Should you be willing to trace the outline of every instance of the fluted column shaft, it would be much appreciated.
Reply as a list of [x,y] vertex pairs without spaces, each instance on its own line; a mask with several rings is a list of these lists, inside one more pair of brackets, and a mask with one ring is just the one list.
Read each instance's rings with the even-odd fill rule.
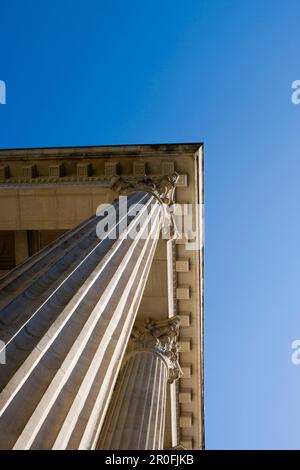
[[151,321],[146,323],[145,328],[134,328],[127,355],[124,361],[102,430],[100,434],[98,448],[108,450],[163,450],[166,404],[167,384],[179,378],[181,373],[178,361],[177,346],[176,342],[179,323],[178,317],[173,317],[173,319],[157,324]]
[[[0,298],[0,339],[6,342],[7,365],[0,368],[0,449],[95,449],[98,437],[145,285],[154,254],[160,229],[161,215],[160,205],[156,198],[146,192],[130,193],[129,202],[140,205],[138,213],[130,216],[121,237],[114,241],[107,237],[100,241],[96,235],[97,217],[93,217],[65,235],[47,249],[32,257],[3,280]],[[129,233],[138,226],[136,237],[124,237],[125,232]]]
[[107,418],[108,421],[104,427],[103,436],[99,445],[100,449],[112,449],[116,450],[127,449],[163,449],[166,394],[166,390],[168,377],[168,372],[166,364],[159,356],[147,351],[134,354],[126,363],[119,377]]

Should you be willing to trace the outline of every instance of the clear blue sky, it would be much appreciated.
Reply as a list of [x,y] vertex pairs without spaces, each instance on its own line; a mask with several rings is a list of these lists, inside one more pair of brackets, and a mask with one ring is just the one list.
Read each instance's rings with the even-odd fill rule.
[[300,0],[153,0],[75,1],[60,0],[26,1],[2,0],[0,8],[0,79],[7,83],[7,104],[0,107],[0,148],[203,141],[206,146],[206,272],[205,314],[206,320],[206,445],[208,449],[269,448],[300,448],[300,367],[291,364],[291,341],[300,338],[300,106],[291,104],[291,82],[300,78]]

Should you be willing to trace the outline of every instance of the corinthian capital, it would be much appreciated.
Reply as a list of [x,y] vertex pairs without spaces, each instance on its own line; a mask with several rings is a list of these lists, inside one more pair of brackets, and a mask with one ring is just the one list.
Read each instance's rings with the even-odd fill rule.
[[150,351],[159,355],[160,355],[167,365],[169,372],[169,381],[172,382],[178,379],[182,376],[182,372],[179,363],[178,343],[177,342],[179,331],[180,320],[178,316],[176,316],[161,322],[156,322],[149,318],[142,326],[134,326],[129,343],[128,350],[129,355],[134,352],[141,351]]
[[151,194],[157,198],[161,203],[171,205],[174,201],[174,194],[176,186],[178,181],[179,175],[175,173],[171,175],[167,175],[159,177],[152,177],[148,176],[134,179],[125,178],[116,176],[112,178],[111,183],[111,189],[122,195],[126,195],[131,192],[138,191],[142,191],[147,192]]

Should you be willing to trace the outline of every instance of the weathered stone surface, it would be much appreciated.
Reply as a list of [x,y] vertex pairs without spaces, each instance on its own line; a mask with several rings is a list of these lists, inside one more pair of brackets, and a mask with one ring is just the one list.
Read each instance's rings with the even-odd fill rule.
[[[172,259],[167,264],[165,241],[161,239],[158,244],[141,301],[137,307],[137,322],[151,316],[156,322],[174,314],[190,313],[190,325],[186,316],[182,317],[181,339],[186,341],[180,353],[180,362],[183,374],[179,381],[167,386],[167,407],[165,427],[165,448],[170,449],[181,441],[190,440],[190,445],[196,449],[203,445],[203,366],[203,345],[202,341],[203,329],[203,229],[202,225],[203,213],[196,204],[203,205],[203,147],[199,144],[146,145],[37,149],[0,150],[0,167],[9,167],[9,173],[0,171],[0,249],[0,276],[13,267],[27,256],[25,242],[27,231],[29,256],[53,240],[52,235],[56,232],[58,236],[94,215],[99,204],[111,202],[116,196],[110,185],[110,177],[117,172],[120,177],[133,182],[140,176],[134,171],[135,163],[145,164],[147,178],[157,179],[176,170],[179,176],[173,196],[179,204],[193,203],[194,221],[199,214],[199,220],[193,229],[199,232],[201,250],[188,250],[188,242],[194,239],[194,233],[166,245],[174,244]],[[89,241],[77,232],[80,250],[75,251],[71,246],[75,239],[62,246],[70,253],[65,259],[66,274],[76,260],[80,261],[84,252],[83,245]],[[29,354],[32,344],[21,331],[16,338],[15,362],[22,365],[22,354]],[[39,274],[29,271],[29,277],[15,278],[11,272],[6,279],[17,292],[31,277],[33,282]],[[190,428],[179,428],[179,409],[182,413],[192,411],[194,418]],[[72,428],[71,412],[56,444],[61,449],[67,437],[66,429]],[[179,403],[179,390],[192,390],[192,403]],[[176,260],[190,259],[189,272],[176,271]],[[190,286],[190,298],[176,299],[176,288]],[[36,165],[35,177],[22,176],[22,167],[26,165]],[[64,164],[63,176],[49,175],[49,167]],[[42,374],[50,377],[52,365],[46,352]],[[29,331],[39,333],[44,323],[30,321],[28,325]],[[92,171],[77,173],[77,164],[92,164]],[[64,389],[66,403],[73,400],[72,388],[65,384]],[[62,279],[52,267],[50,272],[53,284]],[[32,381],[32,372],[24,380],[23,388]],[[83,424],[74,439],[80,439],[84,428]],[[29,410],[29,397],[23,406]],[[55,347],[58,343],[54,341],[55,353],[63,354]],[[86,275],[78,271],[78,280]],[[47,427],[50,422],[51,411],[47,417]],[[100,423],[90,423],[90,429]],[[109,173],[105,163],[111,164]],[[72,320],[72,328],[79,326]],[[53,315],[55,304],[49,312]],[[3,373],[2,365],[0,371],[0,380]],[[1,279],[0,287],[6,285]],[[138,170],[142,172],[144,167],[139,166]],[[25,296],[19,303],[27,301]],[[24,345],[30,349],[26,353]],[[24,302],[24,315],[27,307]],[[67,388],[71,390],[70,394],[66,393]],[[31,400],[36,399],[32,392]],[[111,399],[107,397],[105,405]],[[18,404],[14,416],[18,413]],[[35,368],[36,374],[41,369]]]
[[[143,202],[144,210],[134,217],[129,217],[127,231],[131,230],[140,222],[140,235],[133,240],[129,237],[113,240],[97,238],[95,230],[98,217],[90,219],[74,230],[65,234],[56,244],[32,257],[4,280],[0,297],[1,339],[6,343],[7,363],[1,370],[0,417],[0,448],[5,449],[94,448],[104,417],[106,409],[138,308],[156,246],[160,224],[160,206],[151,195],[138,193],[130,196],[132,202]],[[151,219],[152,237],[142,237]],[[157,222],[153,226],[153,215]],[[143,212],[149,214],[143,218]]]

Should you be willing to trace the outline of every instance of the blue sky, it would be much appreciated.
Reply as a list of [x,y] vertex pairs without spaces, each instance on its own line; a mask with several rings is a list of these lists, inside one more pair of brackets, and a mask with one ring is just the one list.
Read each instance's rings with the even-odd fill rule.
[[204,141],[205,145],[206,235],[205,301],[206,375],[205,395],[206,421],[206,448],[211,449],[300,448],[300,367],[291,364],[291,342],[300,338],[299,272],[300,268],[300,107],[291,103],[291,82],[300,78],[299,44],[300,40],[299,18],[300,6],[299,0],[209,0],[77,1],[57,0],[29,1],[2,0],[0,10],[0,79],[7,83],[7,104],[0,107],[0,148]]

